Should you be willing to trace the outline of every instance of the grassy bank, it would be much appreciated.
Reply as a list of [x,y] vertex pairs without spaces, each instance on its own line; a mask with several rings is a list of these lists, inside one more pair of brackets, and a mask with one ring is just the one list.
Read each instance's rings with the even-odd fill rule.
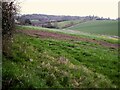
[[106,47],[106,48],[96,44],[90,42],[76,41],[72,41],[66,40],[68,41],[54,39],[44,38],[39,38],[28,36],[27,35],[19,33],[15,35],[13,40],[11,58],[10,58],[3,56],[3,87],[25,87],[29,88],[54,87],[79,87],[81,88],[86,87],[91,87],[96,88],[101,87],[103,88],[118,87],[120,86],[119,83],[120,83],[118,79],[119,74],[118,67],[119,62],[118,59],[118,54],[117,49],[111,49]]

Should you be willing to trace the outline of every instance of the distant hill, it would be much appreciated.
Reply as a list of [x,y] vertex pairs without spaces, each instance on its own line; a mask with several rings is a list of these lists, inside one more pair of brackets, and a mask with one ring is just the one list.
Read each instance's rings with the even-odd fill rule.
[[24,19],[37,20],[46,22],[51,21],[62,21],[75,20],[81,19],[84,17],[74,16],[63,16],[65,15],[62,16],[52,15],[38,14],[25,14],[27,15],[23,15],[19,17],[19,21],[20,19]]
[[27,14],[25,15],[17,16],[16,19],[19,23],[20,21],[20,24],[24,25],[28,25],[29,24],[25,22],[28,21],[32,24],[30,25],[37,26],[38,26],[50,28],[60,28],[58,29],[63,28],[70,27],[74,25],[79,23],[80,22],[84,22],[92,20],[110,20],[110,18],[105,18],[101,17],[101,18],[97,16],[72,16],[58,15],[53,15],[39,14]]
[[111,18],[105,18],[101,17],[101,18],[97,16],[72,16],[58,15],[53,15],[39,14],[27,14],[25,15],[17,16],[16,19],[20,21],[27,19],[33,20],[37,20],[41,22],[45,22],[56,21],[58,22],[63,21],[76,20],[106,20]]

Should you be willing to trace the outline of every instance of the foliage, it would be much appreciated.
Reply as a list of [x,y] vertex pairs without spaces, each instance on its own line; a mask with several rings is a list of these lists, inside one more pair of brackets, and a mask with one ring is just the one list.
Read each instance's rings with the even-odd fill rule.
[[31,25],[31,21],[29,19],[25,19],[25,24],[27,25]]
[[2,31],[3,37],[5,34],[9,34],[7,35],[11,36],[12,32],[14,29],[14,16],[16,13],[16,9],[14,3],[15,2],[2,2]]
[[2,39],[3,43],[2,41],[3,45],[3,54],[8,55],[6,56],[10,56],[10,48],[11,40],[13,33],[15,29],[14,16],[15,18],[16,11],[16,7],[13,1],[9,1],[11,2],[2,2],[2,37],[3,41]]

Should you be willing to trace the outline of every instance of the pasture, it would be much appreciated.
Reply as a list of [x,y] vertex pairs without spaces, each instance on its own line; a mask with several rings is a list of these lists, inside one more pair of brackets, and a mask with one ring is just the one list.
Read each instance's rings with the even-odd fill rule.
[[[51,29],[39,27],[27,26],[19,26],[16,28],[18,32],[14,36],[12,44],[12,49],[11,58],[10,58],[3,56],[3,88],[7,87],[10,88],[43,88],[116,88],[120,86],[120,83],[118,79],[120,73],[118,69],[119,64],[118,57],[118,51],[117,44],[116,40],[112,39],[103,40],[103,38],[99,37],[97,37],[97,39],[92,38],[92,34],[89,35],[91,36],[86,36],[89,34],[84,34],[79,32],[79,34],[75,34],[78,32],[72,33],[74,34],[57,29]],[[112,42],[108,41],[112,40]]]
[[118,21],[113,20],[115,21],[111,20],[96,20],[92,21],[89,21],[75,25],[67,28],[67,29],[76,30],[80,31],[94,34],[109,35],[114,36],[118,36]]

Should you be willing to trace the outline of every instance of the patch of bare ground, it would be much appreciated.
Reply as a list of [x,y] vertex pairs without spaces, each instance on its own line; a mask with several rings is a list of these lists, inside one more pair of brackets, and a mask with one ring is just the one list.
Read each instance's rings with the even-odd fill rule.
[[51,38],[65,40],[72,40],[83,41],[92,42],[106,47],[110,47],[111,49],[116,48],[120,47],[119,46],[118,44],[114,44],[107,42],[99,40],[90,39],[88,38],[83,38],[75,36],[73,36],[65,34],[54,32],[43,31],[33,30],[19,30],[19,31],[31,36],[33,36],[43,38]]

